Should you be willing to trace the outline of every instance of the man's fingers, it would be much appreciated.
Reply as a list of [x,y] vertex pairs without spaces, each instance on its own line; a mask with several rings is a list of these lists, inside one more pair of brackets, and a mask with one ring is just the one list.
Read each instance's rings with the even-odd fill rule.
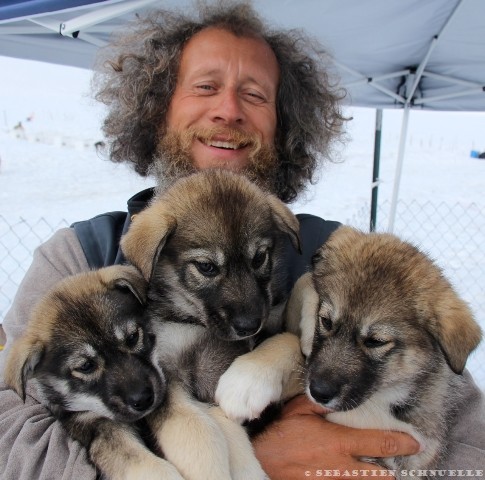
[[329,410],[322,407],[318,405],[313,402],[305,395],[299,395],[284,405],[282,413],[283,416],[299,415],[312,414],[319,415],[323,415],[329,411]]
[[[379,430],[365,429],[353,429],[347,430],[347,427],[335,425],[334,423],[335,433],[340,439],[340,449],[339,453],[356,458],[360,456],[371,457],[390,457],[398,455],[410,455],[418,453],[421,448],[419,443],[409,435],[403,433]],[[283,417],[290,417],[294,415],[324,415],[328,411],[314,403],[304,395],[299,395],[285,405],[282,413]],[[322,417],[321,421],[325,421]]]
[[360,430],[349,438],[342,437],[340,444],[340,453],[355,457],[359,456],[374,457],[390,457],[400,455],[410,455],[418,453],[421,447],[419,443],[409,435],[403,433],[375,430]]

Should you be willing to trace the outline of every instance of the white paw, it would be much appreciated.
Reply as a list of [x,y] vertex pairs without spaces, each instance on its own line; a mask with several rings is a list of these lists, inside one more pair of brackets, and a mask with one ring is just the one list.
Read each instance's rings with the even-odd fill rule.
[[251,361],[242,356],[235,360],[226,372],[221,376],[216,390],[215,399],[227,416],[233,420],[241,423],[247,420],[257,419],[269,404],[280,400],[282,393],[282,375],[278,373],[278,369],[259,364]]
[[184,480],[183,478],[176,468],[170,463],[164,459],[153,456],[145,461],[143,464],[129,466],[126,470],[123,478],[131,480]]
[[269,477],[263,470],[257,461],[250,465],[246,465],[242,468],[238,468],[235,472],[231,470],[231,480],[270,480]]

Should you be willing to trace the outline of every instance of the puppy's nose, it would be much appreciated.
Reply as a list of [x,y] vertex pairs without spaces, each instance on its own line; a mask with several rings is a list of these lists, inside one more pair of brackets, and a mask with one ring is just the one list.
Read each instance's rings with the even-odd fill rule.
[[320,381],[311,380],[309,388],[311,394],[314,399],[319,403],[323,405],[328,403],[340,393],[340,386],[334,384],[319,380]]
[[261,326],[261,319],[258,317],[253,318],[249,318],[246,316],[237,317],[233,318],[232,323],[234,329],[237,335],[242,338],[245,337],[249,337],[257,333]]
[[137,411],[142,412],[146,410],[152,406],[154,399],[153,391],[149,388],[145,388],[137,391],[136,390],[129,393],[127,401],[130,407]]

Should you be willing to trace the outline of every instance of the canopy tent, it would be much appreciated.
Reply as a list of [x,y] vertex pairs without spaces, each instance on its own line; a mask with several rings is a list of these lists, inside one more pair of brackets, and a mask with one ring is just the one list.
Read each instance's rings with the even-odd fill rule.
[[[390,217],[389,230],[393,230],[410,109],[461,111],[485,111],[485,1],[478,0],[254,0],[255,7],[273,25],[288,28],[301,28],[321,41],[332,58],[335,72],[349,93],[347,100],[350,105],[377,108],[396,108],[404,110],[401,136]],[[106,44],[112,31],[118,29],[135,16],[156,7],[189,9],[191,2],[187,0],[31,0],[9,0],[0,5],[0,55],[50,62],[86,68],[92,68],[97,48]]]

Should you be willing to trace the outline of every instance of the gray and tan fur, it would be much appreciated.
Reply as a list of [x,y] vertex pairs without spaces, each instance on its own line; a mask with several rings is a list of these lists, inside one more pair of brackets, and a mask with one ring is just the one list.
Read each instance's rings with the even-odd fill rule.
[[[271,336],[281,330],[281,312],[285,302],[284,278],[280,271],[286,236],[299,248],[299,222],[286,206],[274,196],[264,192],[242,176],[224,171],[211,171],[196,174],[180,180],[136,217],[121,243],[125,257],[137,267],[111,267],[64,280],[42,303],[25,336],[14,348],[8,370],[10,384],[23,396],[27,378],[34,377],[43,393],[44,401],[63,422],[71,435],[87,446],[92,461],[111,478],[156,478],[198,480],[254,480],[267,478],[254,456],[247,434],[238,424],[228,419],[218,407],[211,406],[219,378],[235,358],[251,350],[257,337]],[[168,461],[155,456],[144,446],[131,423],[144,417],[156,445]],[[126,406],[138,388],[136,413]],[[285,382],[286,374],[282,372],[280,381]],[[128,345],[133,341],[134,351]]]
[[126,258],[141,270],[149,284],[147,312],[151,319],[156,321],[163,365],[172,365],[183,383],[198,400],[213,403],[218,379],[235,358],[251,350],[256,340],[279,333],[282,327],[281,315],[286,298],[283,270],[284,244],[289,237],[295,248],[299,248],[299,222],[285,205],[273,195],[266,193],[243,176],[223,170],[211,170],[194,174],[180,180],[135,218],[121,245]]
[[[288,237],[294,248],[299,248],[299,222],[289,209],[276,197],[264,191],[243,176],[224,170],[208,170],[180,179],[135,217],[127,234],[122,238],[121,246],[127,260],[140,269],[149,285],[146,315],[156,328],[157,352],[161,364],[194,400],[213,404],[219,379],[235,359],[251,351],[267,351],[265,337],[277,338],[275,344],[286,342],[286,334],[282,334],[282,313],[286,300],[284,254]],[[258,471],[239,447],[239,453],[231,462],[239,461],[240,467],[230,470],[239,472],[237,478],[265,478],[262,468]],[[294,366],[294,362],[283,361],[279,368],[280,374],[274,383],[285,384],[293,372],[286,369]],[[242,430],[240,426],[223,416],[229,426]],[[225,478],[220,475],[211,478]]]
[[384,465],[398,471],[404,469],[422,469],[436,467],[446,448],[448,430],[453,422],[453,413],[460,407],[460,394],[464,380],[461,374],[468,356],[480,342],[481,332],[465,302],[460,299],[437,266],[415,247],[389,234],[365,234],[349,227],[340,227],[315,254],[312,272],[298,280],[288,303],[288,328],[301,336],[302,351],[306,357],[306,390],[311,400],[333,411],[326,416],[331,421],[354,427],[396,430],[409,433],[421,443],[423,451],[416,455],[385,460]]
[[111,479],[140,478],[150,468],[154,473],[144,478],[156,478],[156,474],[175,480],[182,478],[172,465],[153,454],[144,447],[134,426],[135,422],[154,411],[164,402],[166,395],[166,380],[163,372],[151,358],[154,342],[153,331],[143,320],[143,306],[146,300],[146,283],[135,267],[112,267],[66,278],[54,287],[39,303],[35,309],[24,334],[13,346],[9,354],[5,371],[5,381],[25,399],[28,379],[33,379],[42,402],[59,418],[71,437],[81,442],[87,449],[90,458],[97,467]]
[[[93,464],[110,479],[147,480],[163,478],[168,480],[231,479],[251,480],[265,476],[255,458],[245,432],[241,427],[223,416],[219,408],[203,404],[190,397],[179,383],[164,372],[160,362],[158,344],[153,323],[145,314],[147,282],[134,266],[113,266],[65,279],[55,286],[38,305],[24,335],[15,343],[9,355],[5,375],[6,382],[25,398],[28,378],[35,382],[43,403],[57,416],[72,437],[84,445]],[[145,445],[139,433],[146,428],[145,437],[150,438],[154,451],[163,455],[165,459],[153,453]]]

